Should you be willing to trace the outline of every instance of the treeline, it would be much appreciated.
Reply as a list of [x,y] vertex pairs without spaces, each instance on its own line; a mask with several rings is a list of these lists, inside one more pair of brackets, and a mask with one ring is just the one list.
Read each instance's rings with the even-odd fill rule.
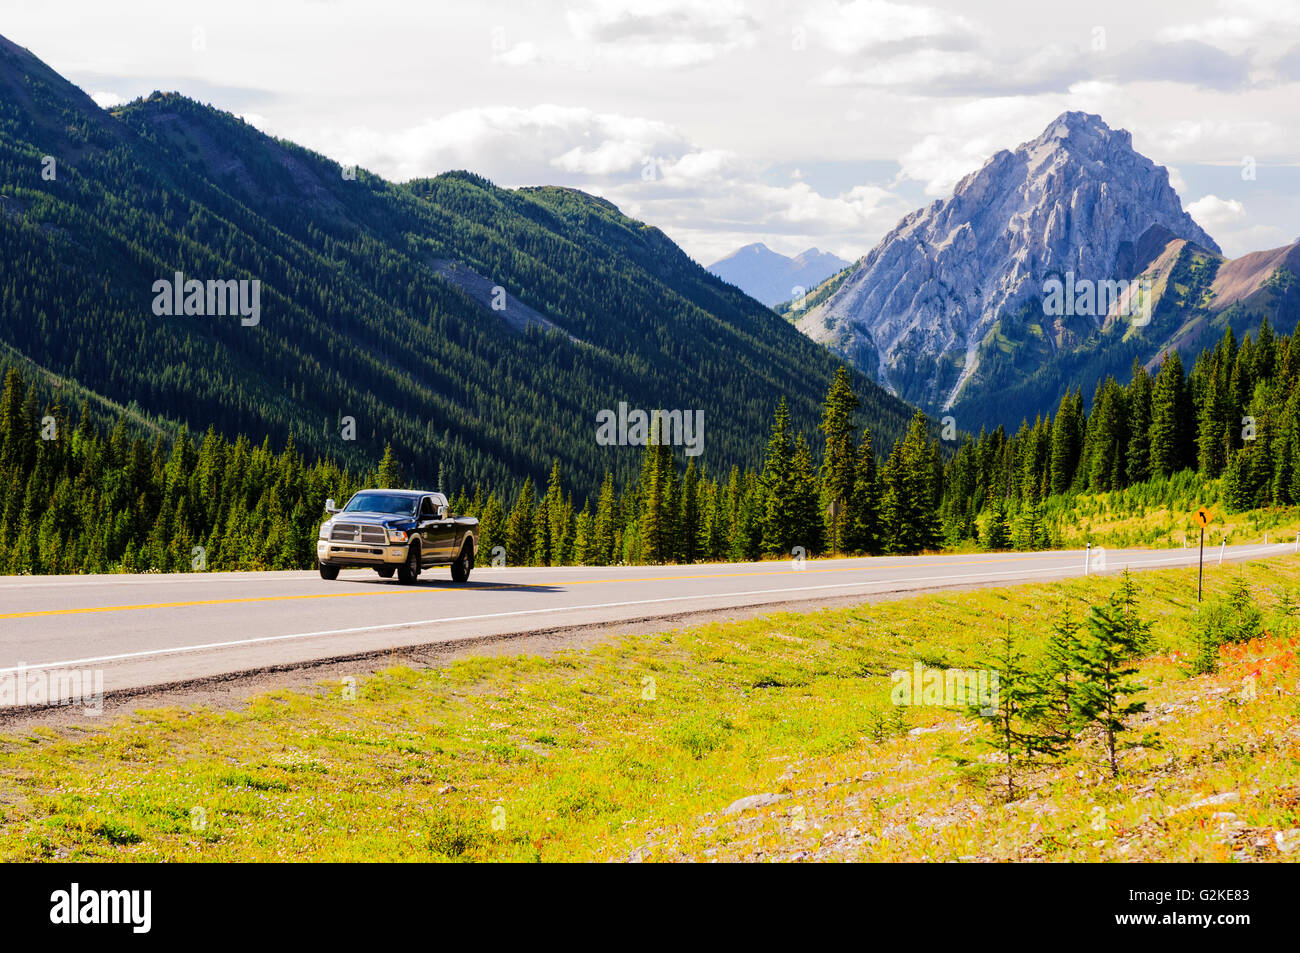
[[883,464],[878,461],[869,429],[856,430],[855,416],[859,406],[847,370],[838,370],[824,403],[820,430],[826,449],[819,462],[806,435],[793,429],[785,399],[780,400],[759,472],[731,469],[725,477],[712,478],[689,457],[682,471],[669,444],[652,440],[643,453],[639,479],[618,492],[608,471],[598,497],[576,509],[557,462],[540,497],[528,480],[512,500],[502,501],[493,493],[462,494],[453,501],[453,509],[481,518],[480,560],[492,557],[511,565],[678,563],[757,560],[769,556],[813,555],[825,552],[917,552],[940,543],[938,512],[943,471],[938,442],[930,439],[926,417],[918,412]]
[[130,434],[123,420],[105,435],[84,406],[74,427],[57,404],[40,410],[18,371],[9,371],[0,394],[0,573],[20,574],[308,568],[314,563],[316,534],[326,497],[341,497],[393,474],[391,457],[386,461],[390,472],[354,477],[328,461],[306,463],[290,441],[284,450],[275,453],[267,440],[255,448],[244,436],[231,443],[211,428],[197,446],[184,428],[170,444],[160,436],[151,442]]
[[[820,424],[813,436],[796,429],[784,399],[777,408],[759,469],[714,474],[662,441],[643,448],[638,474],[619,486],[612,461],[595,496],[577,497],[558,459],[542,487],[528,477],[515,493],[486,486],[433,486],[451,496],[453,509],[481,520],[479,561],[511,565],[683,563],[842,553],[906,553],[975,544],[987,549],[1050,547],[1056,540],[1044,514],[1048,498],[1125,489],[1154,479],[1223,480],[1223,498],[1231,510],[1300,502],[1300,348],[1264,324],[1256,340],[1237,342],[1231,330],[1185,374],[1179,354],[1169,353],[1154,376],[1137,363],[1126,386],[1109,377],[1099,385],[1087,412],[1080,392],[1067,393],[1054,417],[1040,418],[1009,438],[1001,428],[962,440],[946,461],[920,411],[882,460],[870,429],[859,425],[859,403],[848,371],[838,369],[823,402]],[[59,407],[39,411],[17,371],[11,371],[0,395],[0,572],[129,571],[207,569],[310,568],[325,498],[344,500],[360,486],[404,485],[391,448],[377,470],[357,474],[327,460],[306,461],[290,439],[281,451],[209,431],[196,446],[186,431],[171,443],[132,437],[121,422],[105,434],[84,414],[70,433]],[[44,422],[53,420],[55,437],[43,440]]]
[[1221,478],[1224,504],[1233,511],[1300,502],[1300,347],[1292,336],[1276,336],[1265,318],[1254,341],[1248,334],[1239,344],[1230,326],[1216,346],[1203,352],[1188,375],[1177,352],[1167,353],[1154,376],[1136,360],[1127,386],[1109,376],[1097,386],[1087,412],[1080,391],[1065,394],[1054,417],[1040,417],[1010,437],[1000,428],[963,441],[946,467],[941,519],[946,543],[977,539],[987,548],[1037,548],[1053,542],[1043,517],[1045,499],[1054,495],[1115,491],[1189,470],[1200,482]]
[[[390,448],[377,470],[357,475],[323,459],[308,463],[290,440],[280,452],[241,437],[232,442],[211,428],[197,445],[184,429],[172,443],[133,436],[121,420],[106,434],[84,408],[73,425],[58,404],[40,409],[18,370],[8,372],[0,396],[0,573],[36,573],[310,568],[326,498],[343,501],[360,487],[406,485]],[[732,468],[724,479],[712,478],[690,458],[682,470],[669,444],[651,442],[642,455],[639,478],[618,489],[609,471],[597,496],[576,506],[557,461],[540,493],[529,478],[512,498],[503,499],[493,490],[460,488],[452,509],[481,519],[480,560],[529,565],[649,563],[743,560],[796,553],[913,551],[938,544],[937,504],[942,474],[938,444],[929,439],[925,417],[918,413],[882,467],[877,460],[868,430],[855,433],[856,401],[847,371],[839,371],[826,399],[821,429],[828,450],[819,464],[804,433],[793,430],[785,400],[780,401],[760,472]]]

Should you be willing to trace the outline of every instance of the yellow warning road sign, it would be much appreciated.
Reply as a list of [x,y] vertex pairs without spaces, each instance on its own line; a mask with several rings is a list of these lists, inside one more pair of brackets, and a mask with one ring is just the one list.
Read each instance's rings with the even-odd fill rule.
[[1211,518],[1211,514],[1207,508],[1201,507],[1195,512],[1195,518],[1198,524],[1202,527],[1207,526]]

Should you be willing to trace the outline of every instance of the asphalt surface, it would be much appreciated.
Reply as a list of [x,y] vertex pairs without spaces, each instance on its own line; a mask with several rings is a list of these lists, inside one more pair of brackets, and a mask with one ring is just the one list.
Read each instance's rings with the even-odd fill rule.
[[[404,586],[365,570],[346,571],[332,583],[313,572],[224,573],[35,577],[0,577],[0,679],[37,670],[102,671],[104,691],[111,693],[470,639],[592,627],[746,607],[806,608],[819,602],[952,587],[1003,585],[1083,575],[1084,551],[809,560],[797,571],[792,562],[654,567],[554,568],[476,568],[468,584],[453,584],[446,569],[426,571],[415,586]],[[1105,573],[1195,565],[1196,549],[1110,550],[1105,555]],[[1223,559],[1233,561],[1291,554],[1297,547],[1290,543],[1227,547]],[[1221,558],[1217,547],[1206,551],[1207,566]]]

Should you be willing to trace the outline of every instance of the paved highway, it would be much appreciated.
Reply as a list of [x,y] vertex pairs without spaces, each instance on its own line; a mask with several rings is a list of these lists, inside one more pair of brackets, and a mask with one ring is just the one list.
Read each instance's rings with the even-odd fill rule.
[[[1082,551],[976,554],[807,561],[801,571],[790,562],[652,567],[558,568],[476,568],[468,585],[453,585],[445,568],[426,572],[415,587],[380,579],[370,570],[345,571],[336,582],[325,582],[314,572],[294,572],[32,577],[0,577],[0,678],[31,669],[102,670],[106,692],[144,688],[230,674],[458,640],[619,623],[750,606],[797,607],[814,602],[956,586],[1004,585],[1082,575],[1086,556]],[[1195,549],[1108,551],[1106,572],[1195,565]],[[1229,546],[1223,557],[1227,562],[1293,553],[1295,544]],[[1205,554],[1211,566],[1220,559],[1217,547]]]

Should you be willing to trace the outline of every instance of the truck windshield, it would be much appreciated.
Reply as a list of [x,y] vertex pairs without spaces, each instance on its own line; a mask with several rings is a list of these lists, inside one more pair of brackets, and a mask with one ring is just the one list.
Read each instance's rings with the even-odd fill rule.
[[378,493],[358,493],[352,497],[344,508],[343,512],[368,512],[401,515],[414,515],[417,500],[410,497]]

